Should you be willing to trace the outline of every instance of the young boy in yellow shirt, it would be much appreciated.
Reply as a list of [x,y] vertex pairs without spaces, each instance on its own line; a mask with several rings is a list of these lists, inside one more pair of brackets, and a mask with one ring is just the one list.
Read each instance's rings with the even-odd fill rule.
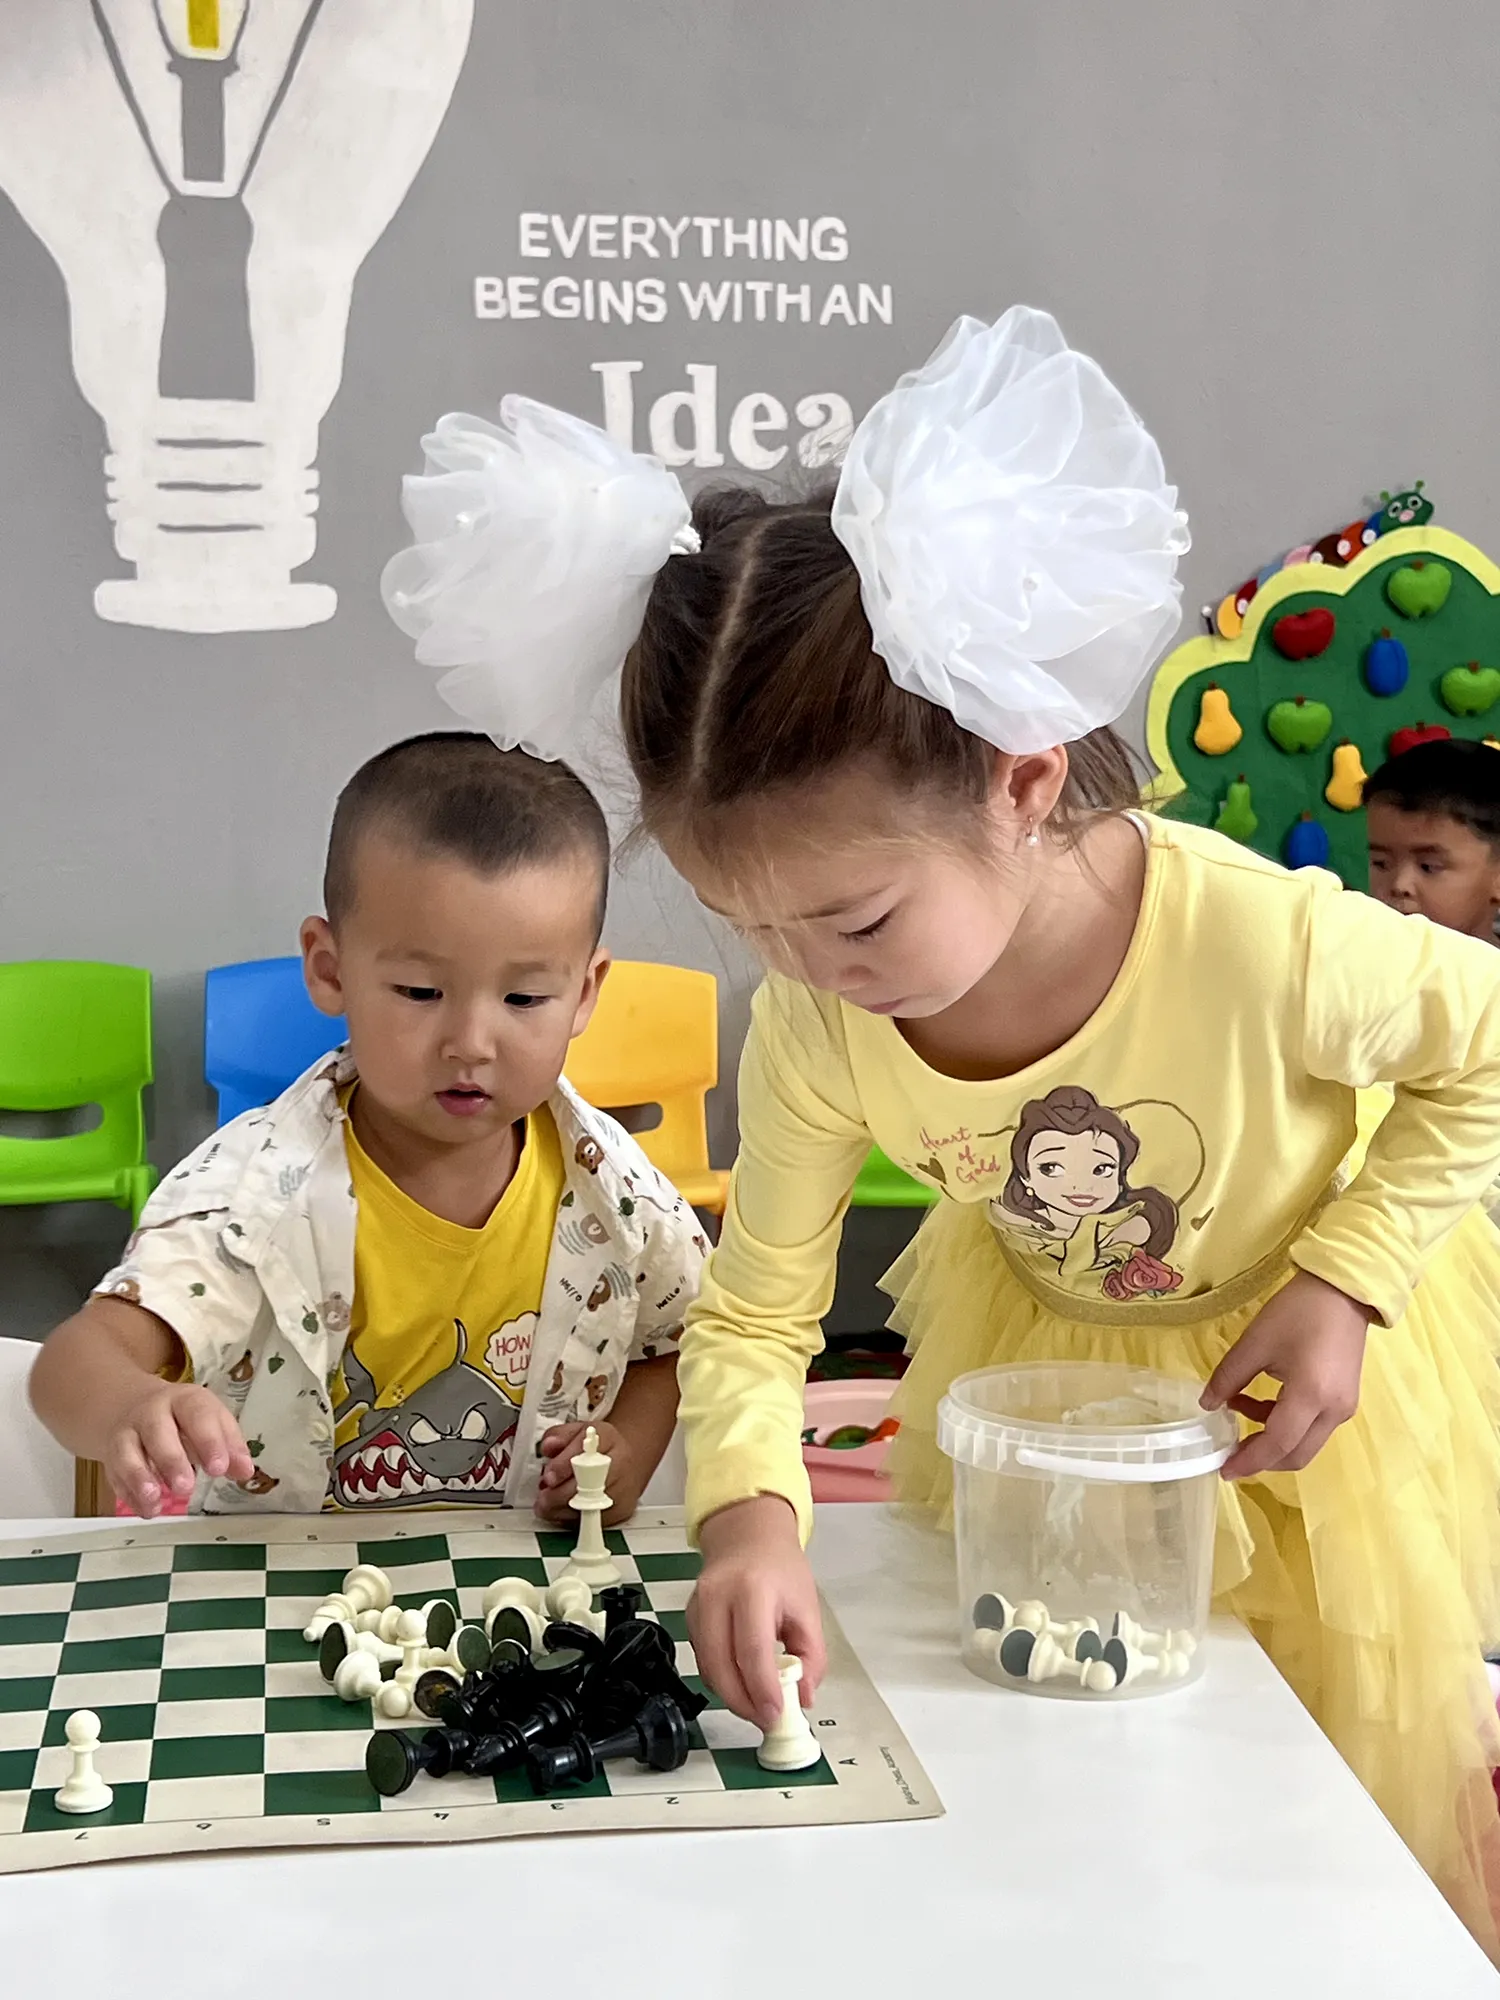
[[348,1021],[349,1041],[269,1105],[230,1122],[160,1184],[118,1266],[43,1346],[31,1382],[36,1411],[71,1452],[102,1463],[118,1497],[147,1517],[173,1498],[196,1511],[394,1509],[446,1504],[532,1506],[546,1519],[569,1519],[570,1456],[591,1421],[612,1461],[613,1519],[631,1513],[667,1445],[676,1418],[675,1347],[706,1247],[693,1214],[616,1123],[584,1104],[560,1076],[570,1042],[587,1024],[610,962],[600,946],[609,852],[599,805],[570,770],[456,731],[415,738],[373,757],[343,790],[333,819],[324,883],[326,914],[301,926],[305,977],[317,1006]]

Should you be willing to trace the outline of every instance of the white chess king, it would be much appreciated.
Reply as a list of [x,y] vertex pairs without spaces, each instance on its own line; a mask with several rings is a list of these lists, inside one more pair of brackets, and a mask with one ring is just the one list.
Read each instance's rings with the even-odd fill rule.
[[568,1504],[579,1516],[579,1532],[574,1552],[563,1574],[581,1578],[594,1592],[621,1582],[621,1573],[607,1549],[601,1519],[612,1503],[605,1489],[611,1462],[609,1457],[598,1450],[598,1434],[592,1426],[586,1432],[582,1451],[571,1460],[576,1489]]

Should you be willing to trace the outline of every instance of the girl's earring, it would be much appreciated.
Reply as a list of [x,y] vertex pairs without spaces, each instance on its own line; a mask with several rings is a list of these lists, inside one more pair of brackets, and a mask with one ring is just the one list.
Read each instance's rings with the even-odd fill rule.
[[1034,820],[1028,820],[1025,838],[1025,845],[1030,848],[1036,848],[1040,843],[1040,837]]

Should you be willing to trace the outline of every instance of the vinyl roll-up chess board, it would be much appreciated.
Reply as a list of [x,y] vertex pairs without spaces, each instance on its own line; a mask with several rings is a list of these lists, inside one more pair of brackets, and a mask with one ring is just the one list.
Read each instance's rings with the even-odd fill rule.
[[[829,1824],[930,1818],[943,1811],[931,1784],[825,1605],[829,1668],[812,1713],[825,1755],[811,1770],[773,1776],[756,1762],[757,1732],[714,1701],[694,1724],[688,1764],[666,1775],[620,1761],[587,1786],[537,1799],[524,1771],[436,1779],[424,1774],[401,1796],[381,1798],[364,1775],[371,1730],[405,1726],[373,1718],[369,1702],[345,1703],[320,1676],[316,1648],[301,1636],[315,1608],[357,1561],[384,1568],[402,1605],[446,1596],[464,1618],[479,1619],[484,1586],[504,1574],[546,1585],[565,1568],[574,1538],[513,1515],[450,1511],[367,1524],[350,1516],[197,1518],[0,1544],[0,1873],[148,1854],[367,1842],[450,1841],[572,1831]],[[625,1581],[642,1584],[645,1611],[674,1635],[679,1672],[701,1689],[683,1616],[700,1560],[685,1541],[680,1510],[655,1510],[607,1537]],[[96,1766],[115,1794],[105,1813],[79,1819],[57,1812],[52,1796],[69,1771],[65,1718],[79,1708],[96,1711],[104,1727]]]

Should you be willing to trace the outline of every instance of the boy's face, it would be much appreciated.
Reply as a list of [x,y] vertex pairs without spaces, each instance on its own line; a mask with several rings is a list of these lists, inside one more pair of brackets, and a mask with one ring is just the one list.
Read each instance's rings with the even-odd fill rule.
[[1405,914],[1420,914],[1445,927],[1493,941],[1496,910],[1500,905],[1500,859],[1487,841],[1447,814],[1404,811],[1391,800],[1375,799],[1367,809],[1371,893],[1381,902]]
[[363,1092],[409,1134],[458,1147],[487,1140],[542,1104],[556,1087],[570,1041],[588,1023],[609,961],[594,939],[599,884],[597,863],[581,853],[486,878],[455,858],[427,855],[373,830],[361,840],[355,858],[355,894],[335,933],[323,917],[308,918],[301,931],[309,993],[324,1012],[345,1014]]

